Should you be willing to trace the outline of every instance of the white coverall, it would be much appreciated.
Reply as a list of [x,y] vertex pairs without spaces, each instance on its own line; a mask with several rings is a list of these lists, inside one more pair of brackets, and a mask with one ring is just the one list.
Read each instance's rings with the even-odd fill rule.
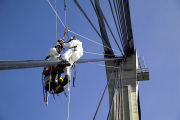
[[61,55],[57,52],[56,48],[50,48],[50,49],[47,54],[47,56],[51,56],[46,60],[59,60],[58,56],[59,58],[60,56]]
[[61,58],[65,61],[68,61],[70,64],[70,66],[69,66],[65,68],[64,67],[64,71],[65,75],[70,75],[70,69],[74,62],[76,62],[79,58],[83,56],[83,51],[82,42],[80,42],[80,41],[76,39],[77,40],[71,40],[70,42],[66,43],[62,43],[62,46],[65,47],[69,48],[69,50],[68,50],[63,54]]

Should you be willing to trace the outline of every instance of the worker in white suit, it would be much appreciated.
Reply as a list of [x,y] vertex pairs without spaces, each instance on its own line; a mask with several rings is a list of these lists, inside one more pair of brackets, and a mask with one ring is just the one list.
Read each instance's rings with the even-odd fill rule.
[[[47,58],[46,56],[45,60],[59,60],[61,56],[60,54],[63,49],[63,48],[60,43],[56,43],[55,47],[54,48],[50,48],[50,49],[47,54]],[[51,72],[49,71],[54,72],[56,69],[55,70],[56,66],[46,66],[49,68],[44,74]],[[44,71],[46,68],[45,66]]]
[[50,49],[47,54],[46,60],[59,60],[60,56],[60,52],[61,52],[63,48],[60,44],[61,43],[56,43],[55,48],[50,48]]
[[68,66],[65,68],[64,69],[64,75],[65,73],[64,82],[63,81],[62,85],[66,85],[69,81],[70,69],[72,67],[73,63],[77,61],[79,58],[83,56],[83,51],[82,42],[76,39],[75,35],[74,37],[71,37],[68,42],[64,42],[60,40],[59,39],[60,44],[64,47],[69,48],[62,56],[61,59],[66,62],[70,63],[70,66]]
[[[51,87],[51,89],[54,89],[56,93],[61,93],[63,90],[64,92],[65,86],[59,86],[59,84],[61,84],[63,80],[61,77],[61,72],[62,74],[63,70],[59,71],[59,69],[57,72],[56,67],[58,66],[54,65],[51,65],[53,66],[48,66],[47,65],[48,69],[47,71],[45,66],[43,72],[43,73],[45,76],[44,80],[45,82],[44,84],[45,90],[49,91]],[[60,59],[61,55],[60,54],[63,49],[62,45],[60,43],[56,43],[55,47],[54,48],[50,48],[50,49],[47,54],[47,58],[46,56],[45,60],[51,60],[55,61]],[[50,88],[49,87],[49,81],[51,77],[50,86]]]

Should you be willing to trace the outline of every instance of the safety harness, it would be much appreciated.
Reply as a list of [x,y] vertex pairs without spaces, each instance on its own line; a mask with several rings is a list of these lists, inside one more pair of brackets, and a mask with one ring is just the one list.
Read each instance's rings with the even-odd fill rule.
[[65,36],[66,34],[69,41],[68,31],[68,27],[66,27],[63,35],[63,43],[64,41]]

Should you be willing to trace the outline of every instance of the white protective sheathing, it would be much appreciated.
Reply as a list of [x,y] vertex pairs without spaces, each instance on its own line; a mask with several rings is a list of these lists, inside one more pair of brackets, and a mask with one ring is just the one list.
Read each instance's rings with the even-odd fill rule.
[[64,71],[65,75],[70,75],[70,69],[74,62],[76,62],[79,58],[83,56],[83,51],[82,42],[80,42],[80,41],[76,39],[77,40],[73,40],[67,43],[63,43],[63,45],[62,43],[63,47],[66,47],[70,49],[68,50],[62,55],[62,59],[65,61],[68,61],[71,65],[65,68],[64,67]]
[[51,57],[47,60],[60,60],[57,58],[61,56],[60,55],[57,51],[56,48],[50,48],[50,49],[47,54],[47,56],[49,56]]

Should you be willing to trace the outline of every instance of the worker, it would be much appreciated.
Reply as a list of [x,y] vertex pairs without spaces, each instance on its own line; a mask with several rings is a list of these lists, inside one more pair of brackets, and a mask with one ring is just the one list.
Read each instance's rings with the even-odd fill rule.
[[47,55],[46,60],[59,60],[60,56],[61,58],[60,53],[63,49],[63,47],[59,44],[61,43],[56,43],[55,48],[51,48],[48,52]]
[[[53,88],[55,91],[55,93],[59,93],[63,91],[64,91],[65,87],[66,86],[60,86],[59,84],[63,82],[63,78],[62,80],[60,73],[61,74],[65,71],[57,69],[55,68],[58,66],[48,66],[47,65],[48,69],[47,71],[45,66],[43,72],[43,73],[45,76],[45,90],[47,90],[48,92],[49,88],[49,79],[50,77],[48,76],[51,76],[52,79],[50,80],[52,80],[50,84],[51,85],[50,88],[50,92]],[[60,55],[60,54],[63,49],[62,45],[60,43],[56,43],[55,47],[54,48],[50,48],[50,49],[47,54],[47,58],[46,56],[45,60],[59,60],[62,55]]]
[[[56,43],[55,47],[54,48],[50,48],[50,49],[47,54],[47,58],[46,56],[45,60],[59,60],[59,58],[63,55],[60,55],[60,54],[63,49],[62,45],[60,43]],[[50,73],[50,70],[52,72],[56,70],[56,68],[55,70],[56,66],[48,66],[46,67],[50,68],[42,73],[45,74]]]
[[70,48],[62,55],[61,59],[65,62],[70,63],[70,66],[66,66],[63,70],[64,70],[65,78],[64,76],[64,81],[62,83],[63,86],[67,84],[70,80],[69,81],[70,69],[72,67],[73,63],[75,63],[79,58],[83,56],[83,51],[82,42],[76,39],[75,35],[74,37],[72,37],[67,41],[69,42],[63,42],[62,40],[58,40],[58,41],[63,47]]

